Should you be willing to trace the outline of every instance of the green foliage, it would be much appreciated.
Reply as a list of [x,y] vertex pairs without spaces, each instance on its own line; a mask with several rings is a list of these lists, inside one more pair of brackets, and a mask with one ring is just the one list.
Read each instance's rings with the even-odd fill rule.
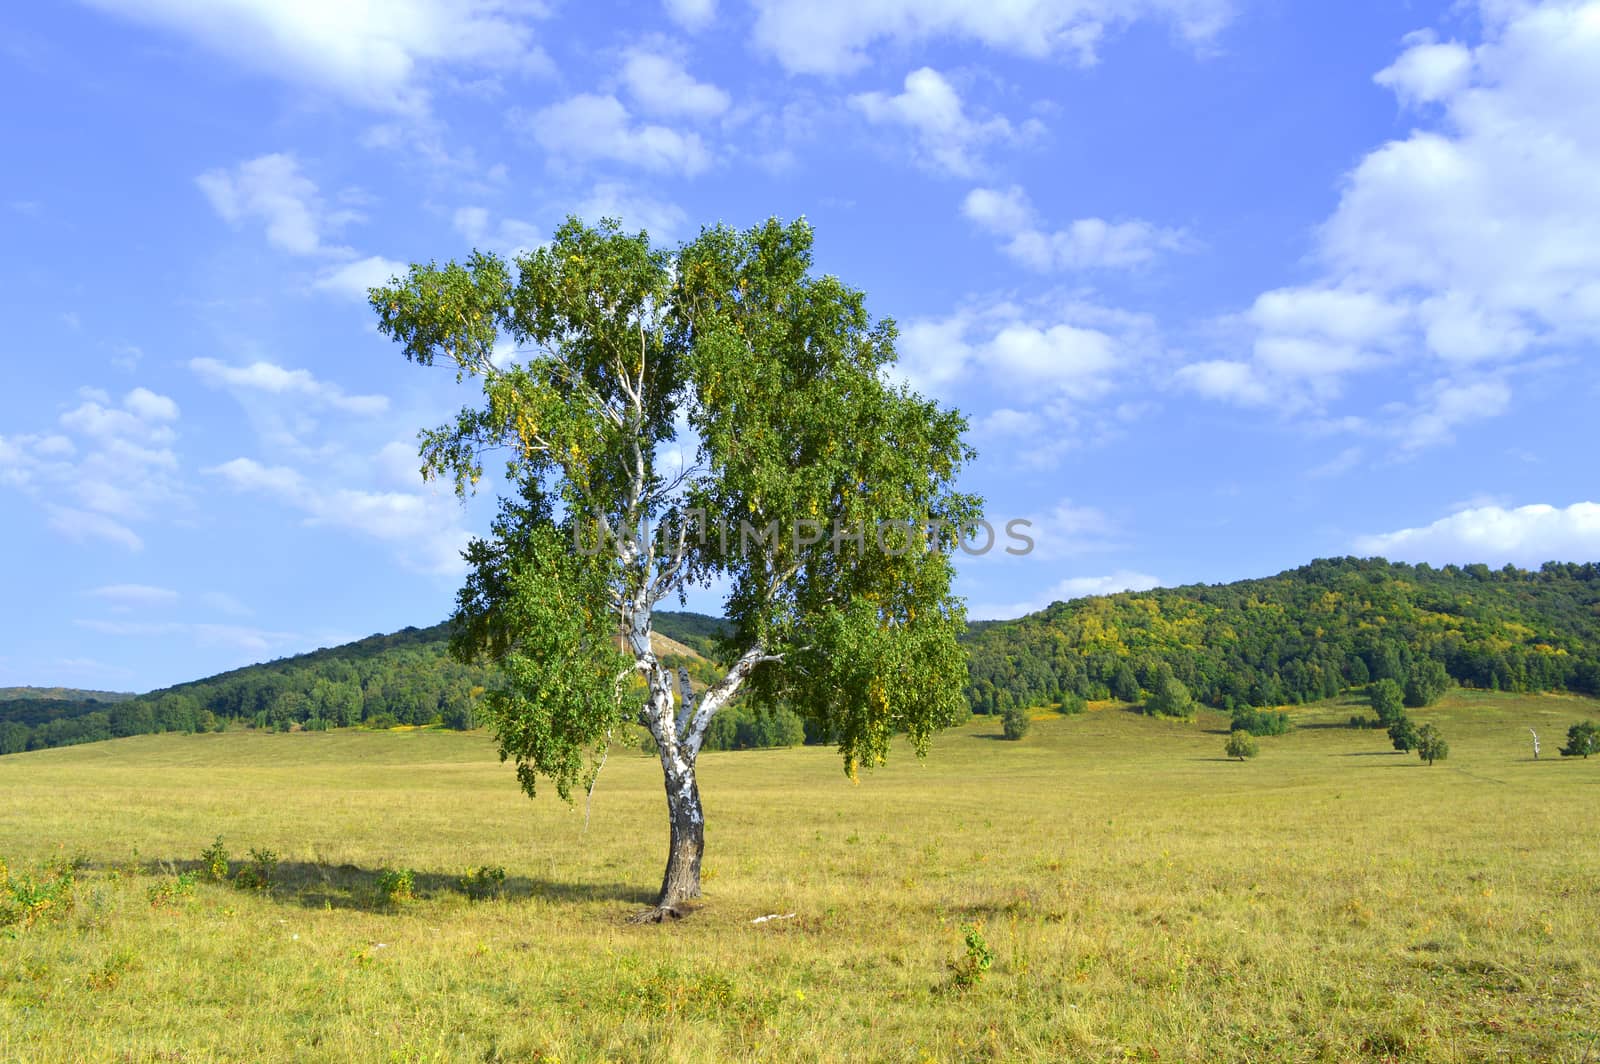
[[953,975],[954,985],[960,989],[968,989],[981,983],[994,963],[994,954],[983,933],[980,925],[968,923],[961,925],[964,951],[958,958],[947,963]]
[[152,907],[159,908],[173,905],[181,899],[192,897],[198,877],[198,872],[183,872],[171,878],[163,878],[147,887],[147,896]]
[[279,859],[278,853],[269,849],[260,849],[252,848],[249,852],[249,863],[239,869],[234,878],[234,884],[241,889],[261,893],[269,892],[272,888]]
[[1254,736],[1276,736],[1285,734],[1293,727],[1288,713],[1281,711],[1270,711],[1245,708],[1234,710],[1230,730],[1234,732],[1244,732]]
[[210,880],[219,882],[227,880],[230,872],[229,854],[225,846],[223,837],[219,834],[212,844],[203,850],[200,855],[201,868]]
[[1415,749],[1421,759],[1431,766],[1435,761],[1447,759],[1449,752],[1449,745],[1435,725],[1429,723],[1421,726],[1416,733]]
[[30,874],[12,870],[4,859],[0,857],[0,928],[26,928],[43,919],[59,919],[71,913],[74,907],[77,872],[83,867],[79,861],[51,861]]
[[1482,575],[1451,566],[1438,569],[1367,559],[1324,559],[1269,578],[1092,597],[1061,603],[1019,620],[974,624],[966,639],[970,661],[969,703],[976,712],[998,712],[1003,704],[1038,705],[1056,691],[1139,702],[1139,685],[1151,688],[1159,666],[1166,664],[1199,701],[1218,708],[1271,707],[1317,701],[1370,682],[1388,680],[1431,702],[1443,691],[1435,665],[1444,667],[1446,678],[1469,688],[1512,691],[1564,690],[1600,696],[1600,564],[1549,563],[1533,572],[1508,567]]
[[468,869],[458,880],[458,887],[474,902],[499,896],[506,878],[504,867],[485,865]]
[[1059,697],[1057,711],[1063,715],[1076,715],[1084,713],[1086,709],[1086,702],[1083,696],[1074,692],[1065,692]]
[[1405,752],[1419,748],[1420,738],[1420,733],[1413,721],[1403,714],[1391,722],[1388,728],[1388,734],[1393,746],[1396,751]]
[[409,869],[384,869],[380,871],[375,880],[374,886],[380,902],[387,905],[394,905],[414,900],[415,874]]
[[1427,657],[1414,662],[1407,676],[1404,691],[1404,703],[1406,707],[1417,708],[1432,705],[1450,686],[1450,678],[1445,666],[1440,662]]
[[1188,719],[1195,715],[1197,707],[1187,686],[1177,679],[1171,667],[1162,663],[1157,669],[1149,697],[1145,703],[1145,711],[1152,715]]
[[1225,753],[1227,757],[1243,761],[1257,756],[1259,752],[1258,744],[1250,732],[1243,730],[1233,730],[1225,744]]
[[1581,757],[1586,759],[1592,754],[1600,753],[1600,722],[1588,720],[1575,723],[1569,727],[1566,745],[1559,750],[1563,757]]
[[1368,689],[1370,701],[1379,725],[1387,727],[1392,725],[1404,716],[1404,690],[1395,680],[1386,678],[1372,683]]
[[805,740],[805,721],[787,706],[764,708],[742,699],[727,706],[714,717],[707,728],[703,750],[732,750],[787,747],[802,744]]
[[1005,739],[1013,741],[1020,740],[1027,735],[1031,727],[1031,718],[1025,709],[1014,707],[1007,709],[1002,716],[1002,734]]

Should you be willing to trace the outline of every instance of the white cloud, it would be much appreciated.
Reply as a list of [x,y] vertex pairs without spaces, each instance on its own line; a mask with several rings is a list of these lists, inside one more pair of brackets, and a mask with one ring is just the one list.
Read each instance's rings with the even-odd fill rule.
[[1408,449],[1447,442],[1455,426],[1510,410],[1512,396],[1505,376],[1494,371],[1547,350],[1600,343],[1600,145],[1600,0],[1554,0],[1544,3],[1479,0],[1484,37],[1475,47],[1414,33],[1395,62],[1375,76],[1407,107],[1419,108],[1420,127],[1371,151],[1346,178],[1337,209],[1319,230],[1316,254],[1324,275],[1310,286],[1264,293],[1243,319],[1256,332],[1252,370],[1259,387],[1234,391],[1259,402],[1261,388],[1272,391],[1283,406],[1324,405],[1342,395],[1341,381],[1351,375],[1408,362],[1441,379],[1423,391],[1414,408],[1398,407],[1410,424],[1390,427]]
[[1473,421],[1489,419],[1501,415],[1510,405],[1511,389],[1502,378],[1485,378],[1467,382],[1440,380],[1427,390],[1420,405],[1403,419],[1398,430],[1403,449],[1411,451],[1452,441],[1455,428]]
[[676,58],[640,49],[633,49],[625,54],[621,77],[631,96],[644,111],[658,115],[704,119],[716,117],[729,109],[731,102],[728,93],[716,86],[698,81],[690,75]]
[[361,217],[351,210],[330,210],[321,198],[317,185],[300,171],[299,163],[291,154],[273,153],[248,160],[231,169],[212,169],[194,179],[217,214],[232,225],[252,220],[263,224],[269,244],[295,255],[349,255],[349,249],[325,244],[326,235]]
[[1551,560],[1586,562],[1600,559],[1600,502],[1577,502],[1565,508],[1539,504],[1518,507],[1484,506],[1461,511],[1425,526],[1360,537],[1354,545],[1357,552],[1416,562],[1512,564],[1532,566]]
[[982,167],[979,150],[987,143],[1014,140],[1019,134],[1003,116],[980,120],[971,117],[953,86],[938,71],[924,66],[905,76],[903,93],[895,95],[873,92],[850,96],[849,103],[872,123],[903,126],[912,131],[917,140],[917,161],[933,169],[957,176],[969,176]]
[[368,295],[369,289],[388,285],[393,278],[406,276],[408,272],[407,264],[379,256],[372,256],[327,269],[314,281],[314,287],[320,290],[364,301]]
[[1140,219],[1112,223],[1096,217],[1074,220],[1063,229],[1051,232],[1040,229],[1032,204],[1023,188],[1014,185],[1004,189],[977,188],[971,191],[963,202],[962,211],[967,218],[988,231],[1009,239],[1002,250],[1020,263],[1038,271],[1130,268],[1145,265],[1163,252],[1183,250],[1190,243],[1184,231],[1159,227]]
[[900,373],[917,389],[940,395],[978,382],[1000,394],[1035,402],[1055,398],[1088,399],[1108,393],[1115,374],[1131,367],[1148,344],[1149,320],[1070,298],[1023,307],[1006,301],[986,308],[964,308],[943,319],[914,319],[902,328]]
[[653,172],[695,176],[710,167],[711,156],[697,133],[683,133],[664,125],[636,123],[625,106],[612,95],[582,94],[532,113],[513,112],[512,123],[526,132],[555,159],[566,162],[602,161],[620,163]]
[[1169,22],[1181,36],[1200,44],[1213,38],[1229,18],[1233,5],[1229,0],[1036,0],[984,4],[963,0],[816,0],[802,5],[776,0],[755,0],[758,12],[754,35],[757,46],[773,54],[789,72],[839,74],[859,69],[869,63],[868,49],[880,42],[906,46],[937,39],[973,40],[1000,51],[1040,59],[1065,55],[1085,64],[1094,62],[1096,48],[1107,33],[1135,20],[1149,18]]
[[1270,391],[1249,363],[1233,360],[1211,360],[1183,366],[1174,374],[1178,383],[1207,398],[1234,402],[1244,405],[1264,405],[1271,400]]
[[257,391],[280,395],[297,395],[345,412],[361,415],[381,414],[388,409],[388,398],[381,395],[347,395],[336,384],[318,379],[308,371],[301,369],[287,369],[270,362],[258,361],[245,366],[232,366],[211,358],[196,358],[189,361],[189,368],[209,384],[228,388],[234,391]]
[[1421,31],[1407,37],[1405,42],[1411,46],[1390,66],[1373,77],[1377,83],[1393,90],[1403,101],[1414,105],[1440,101],[1462,90],[1470,78],[1473,62],[1471,50],[1457,43],[1439,44],[1432,31]]
[[530,22],[544,15],[544,5],[523,0],[388,0],[384,3],[318,3],[290,0],[88,0],[98,8],[181,34],[235,63],[307,88],[333,93],[354,104],[384,111],[420,114],[428,110],[430,74],[453,67],[492,72],[522,72],[548,69],[549,62],[535,40]]
[[59,424],[66,433],[26,434],[0,438],[0,483],[36,499],[45,510],[49,527],[76,543],[97,540],[139,551],[144,541],[128,525],[184,503],[185,497],[177,476],[179,462],[171,447],[177,435],[173,425],[181,413],[173,400],[144,388],[135,388],[117,405],[100,389],[80,389],[84,402],[60,415]]
[[90,595],[123,607],[152,608],[174,604],[180,597],[178,592],[167,588],[137,584],[118,584],[99,587],[89,591]]
[[316,484],[295,469],[283,466],[268,466],[249,458],[240,457],[202,471],[221,478],[236,490],[264,494],[303,513],[306,525],[337,528],[388,543],[403,564],[418,571],[455,576],[465,568],[460,555],[470,535],[460,525],[461,511],[452,497],[424,492],[374,491]]
[[618,219],[625,230],[645,229],[655,238],[671,238],[682,232],[688,221],[686,213],[674,204],[658,200],[637,192],[618,182],[601,182],[594,187],[590,194],[575,207],[574,213],[591,222],[607,217]]
[[1042,610],[1055,602],[1128,591],[1141,591],[1160,586],[1159,579],[1149,574],[1126,570],[1119,570],[1108,575],[1071,577],[1060,581],[1036,596],[1025,600],[1002,604],[990,603],[976,604],[968,608],[968,616],[975,620],[988,619],[1012,619]]
[[[452,227],[461,235],[475,246],[494,250],[513,257],[532,250],[541,244],[542,238],[536,226],[514,218],[503,218],[494,223],[489,210],[481,206],[471,205],[458,208],[452,213]],[[400,276],[405,273],[402,265]]]
[[687,30],[696,31],[706,28],[714,21],[716,14],[717,0],[665,0],[665,9],[672,20]]

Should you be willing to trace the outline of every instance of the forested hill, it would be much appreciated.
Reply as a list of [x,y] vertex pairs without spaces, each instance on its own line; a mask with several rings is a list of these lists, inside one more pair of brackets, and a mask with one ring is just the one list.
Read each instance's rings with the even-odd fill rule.
[[974,627],[967,640],[970,657],[969,700],[980,713],[1053,701],[1067,695],[1140,701],[1141,690],[1151,690],[1163,663],[1201,701],[1220,708],[1293,704],[1331,696],[1348,687],[1387,677],[1403,683],[1426,660],[1436,661],[1462,686],[1518,691],[1567,690],[1600,696],[1600,564],[1548,563],[1535,572],[1513,568],[1412,566],[1373,559],[1323,559],[1276,576],[1221,585],[1196,585],[1059,602],[1023,619]]
[[[364,724],[376,726],[440,723],[459,729],[472,726],[472,692],[491,678],[485,668],[460,665],[449,654],[447,624],[368,637],[345,645],[247,667],[137,696],[99,696],[91,692],[60,692],[64,697],[40,697],[33,688],[23,697],[0,700],[0,754],[156,732],[216,730],[235,720],[260,728],[315,730]],[[696,674],[703,674],[723,622],[695,613],[659,612],[655,618],[656,632],[667,639],[657,649],[670,664],[687,664]]]

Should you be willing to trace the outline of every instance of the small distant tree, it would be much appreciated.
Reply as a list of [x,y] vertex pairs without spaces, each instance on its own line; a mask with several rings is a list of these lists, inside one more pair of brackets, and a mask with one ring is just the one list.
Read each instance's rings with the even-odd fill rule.
[[1447,759],[1450,747],[1437,728],[1431,723],[1422,726],[1417,732],[1415,749],[1421,759],[1431,766],[1437,760]]
[[1403,715],[1389,726],[1388,734],[1396,751],[1405,752],[1417,749],[1419,738],[1419,732],[1415,724],[1409,717]]
[[1031,720],[1025,710],[1014,707],[1005,711],[1002,717],[1002,728],[1004,739],[1013,741],[1020,740],[1029,732],[1031,725]]
[[1257,756],[1259,751],[1257,742],[1249,732],[1242,730],[1237,730],[1232,732],[1225,746],[1226,757],[1237,759],[1241,761]]
[[1563,757],[1579,756],[1587,759],[1591,754],[1600,753],[1600,722],[1590,720],[1573,724],[1568,730],[1567,745],[1559,750]]
[[1176,678],[1170,666],[1163,663],[1158,669],[1151,694],[1145,704],[1147,714],[1183,718],[1193,717],[1196,705],[1188,688]]
[[1368,689],[1371,706],[1380,723],[1385,726],[1391,726],[1403,716],[1404,692],[1400,685],[1392,679],[1381,679],[1371,684]]

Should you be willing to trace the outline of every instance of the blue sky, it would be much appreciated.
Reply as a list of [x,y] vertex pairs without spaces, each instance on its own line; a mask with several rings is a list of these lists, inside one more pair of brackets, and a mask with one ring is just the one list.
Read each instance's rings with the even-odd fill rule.
[[963,560],[958,588],[976,616],[1014,615],[1078,593],[1269,574],[1319,556],[1380,553],[1394,559],[1525,564],[1600,556],[1593,413],[1600,389],[1600,1],[1293,5],[1281,0],[1029,0],[985,5],[907,0],[673,0],[659,7],[423,0],[368,4],[274,0],[97,0],[83,5],[30,5],[0,16],[7,161],[0,183],[6,388],[0,389],[0,564],[8,607],[0,621],[0,682],[140,690],[447,615],[460,576],[459,545],[488,522],[487,499],[464,506],[419,481],[413,436],[473,398],[444,371],[415,368],[376,333],[362,292],[407,262],[537,246],[566,214],[611,215],[673,241],[705,224],[804,215],[817,227],[818,266],[867,291],[872,311],[900,322],[904,374],[969,415],[980,456],[966,478],[996,519],[1032,518],[1040,546],[1031,556]]

